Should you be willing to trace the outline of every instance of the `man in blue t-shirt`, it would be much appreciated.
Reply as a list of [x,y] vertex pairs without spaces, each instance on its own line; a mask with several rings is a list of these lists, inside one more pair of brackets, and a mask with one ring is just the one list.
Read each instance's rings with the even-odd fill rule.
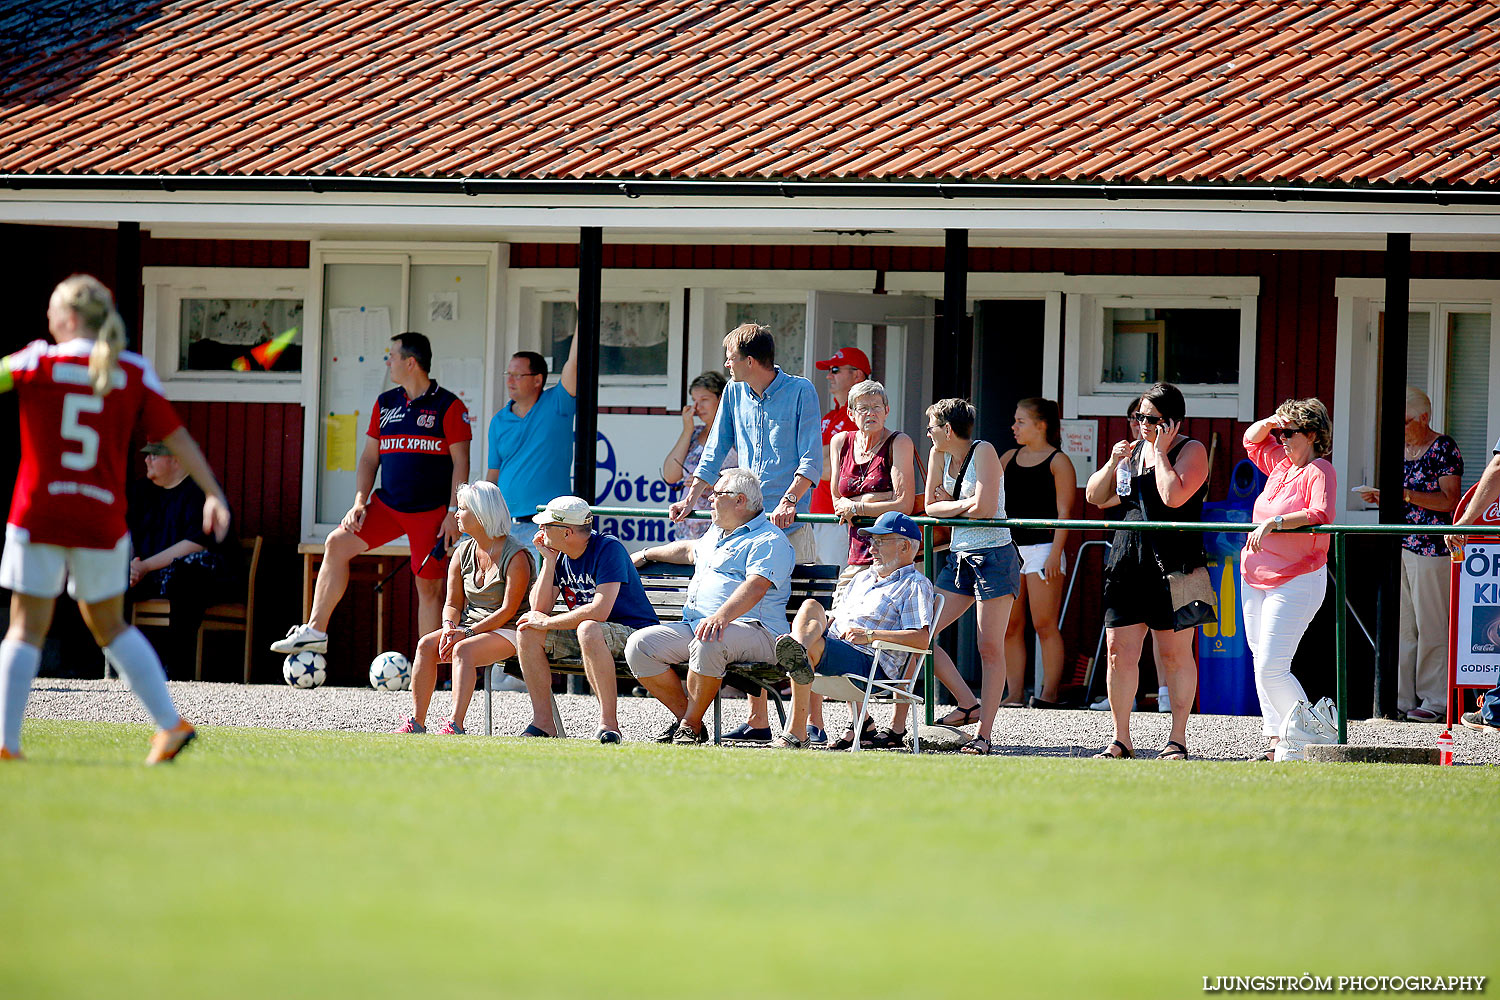
[[[592,531],[593,515],[586,501],[576,496],[561,496],[549,501],[533,521],[540,527],[532,539],[541,556],[541,565],[530,595],[531,610],[520,618],[517,627],[518,658],[533,708],[533,720],[521,736],[548,737],[557,735],[551,712],[551,659],[578,657],[601,705],[601,721],[597,736],[601,743],[621,743],[616,707],[617,699],[615,657],[623,655],[627,640],[635,630],[659,623],[626,548],[616,537]],[[562,614],[552,614],[559,595],[569,609]]]
[[514,353],[506,370],[506,386],[510,401],[493,416],[488,431],[488,479],[499,486],[512,518],[512,537],[538,558],[532,539],[534,534],[533,519],[539,505],[571,491],[573,426],[576,409],[578,339],[575,335],[557,384],[544,389],[548,372],[546,360],[537,352],[525,351]]

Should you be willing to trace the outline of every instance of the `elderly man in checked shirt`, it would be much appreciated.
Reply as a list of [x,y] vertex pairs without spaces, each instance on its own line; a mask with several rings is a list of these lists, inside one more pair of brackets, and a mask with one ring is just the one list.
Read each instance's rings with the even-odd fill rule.
[[[935,588],[913,564],[921,545],[921,529],[908,515],[893,511],[881,515],[872,526],[859,530],[869,539],[874,560],[872,570],[856,577],[831,615],[815,599],[804,602],[796,615],[791,634],[777,639],[776,661],[787,669],[793,684],[792,709],[786,732],[772,744],[782,748],[799,748],[806,744],[810,689],[814,673],[868,676],[872,657],[878,657],[879,667],[889,678],[903,675],[907,654],[874,650],[870,644],[878,640],[920,647],[929,644],[934,615]],[[861,745],[879,748],[900,746],[904,742],[907,705],[898,705],[891,727],[862,734]],[[828,749],[847,749],[855,743],[852,729]],[[867,730],[874,725],[866,719]]]

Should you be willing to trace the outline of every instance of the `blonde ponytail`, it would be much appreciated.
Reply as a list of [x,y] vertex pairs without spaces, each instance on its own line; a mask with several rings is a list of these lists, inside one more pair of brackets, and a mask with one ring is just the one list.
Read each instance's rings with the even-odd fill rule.
[[95,395],[102,396],[109,394],[118,366],[118,358],[125,345],[125,324],[114,304],[113,298],[107,287],[95,277],[84,274],[75,274],[61,282],[54,291],[53,298],[57,303],[72,310],[96,342],[90,354],[88,371]]

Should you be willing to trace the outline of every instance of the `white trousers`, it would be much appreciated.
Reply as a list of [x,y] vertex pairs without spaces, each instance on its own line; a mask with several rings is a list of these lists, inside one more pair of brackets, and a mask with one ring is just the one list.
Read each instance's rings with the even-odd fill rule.
[[1247,640],[1252,652],[1257,693],[1263,717],[1263,733],[1271,737],[1278,733],[1283,718],[1299,700],[1307,700],[1306,692],[1291,671],[1291,664],[1300,641],[1325,598],[1327,571],[1325,566],[1313,572],[1301,575],[1277,587],[1265,590],[1245,584],[1241,589],[1243,614]]
[[1449,611],[1451,580],[1450,560],[1445,556],[1425,556],[1401,549],[1401,566],[1397,708],[1404,712],[1419,706],[1442,715],[1447,711],[1447,688]]

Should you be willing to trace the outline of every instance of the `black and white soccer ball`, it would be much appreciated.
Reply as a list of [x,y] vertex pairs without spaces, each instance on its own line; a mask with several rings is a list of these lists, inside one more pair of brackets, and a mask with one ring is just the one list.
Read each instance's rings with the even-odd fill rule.
[[283,665],[283,677],[288,685],[299,688],[314,688],[322,685],[326,679],[326,660],[322,654],[304,650],[286,656]]
[[393,650],[378,654],[371,662],[369,673],[370,684],[377,690],[401,691],[410,689],[411,665],[406,656]]

